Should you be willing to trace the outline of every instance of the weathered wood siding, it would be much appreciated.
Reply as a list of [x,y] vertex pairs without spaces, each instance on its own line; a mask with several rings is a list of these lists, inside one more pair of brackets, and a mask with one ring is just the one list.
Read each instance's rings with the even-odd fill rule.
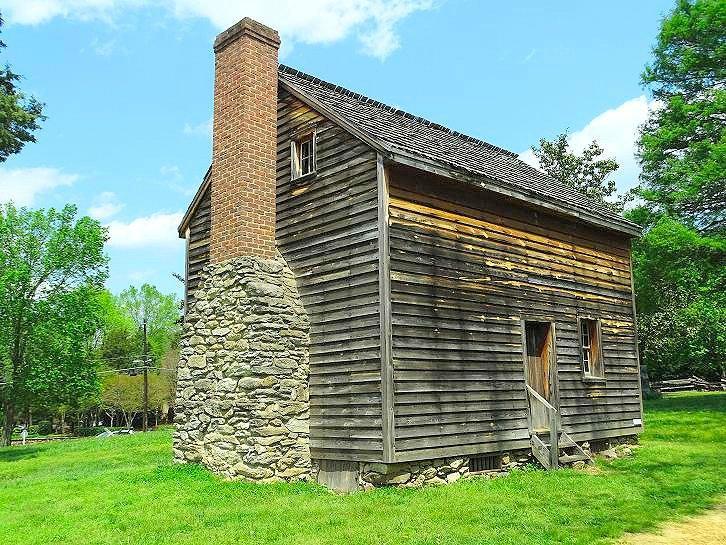
[[[303,302],[310,319],[310,361],[311,449],[313,458],[339,460],[382,460],[381,390],[376,155],[370,148],[287,93],[281,92],[278,110],[278,138],[277,243],[283,255],[295,273]],[[315,176],[304,181],[291,181],[290,142],[297,132],[315,126],[317,133],[317,171]]]
[[211,220],[211,206],[210,189],[208,187],[203,194],[193,215],[190,219],[188,228],[189,232],[187,244],[187,281],[186,286],[187,302],[191,301],[195,289],[199,282],[201,270],[209,263],[209,251]]
[[[559,395],[563,429],[580,440],[636,433],[642,428],[633,425],[633,419],[641,417],[630,280],[629,241],[620,235],[610,234],[504,202],[502,198],[450,180],[443,180],[406,168],[389,167],[390,193],[390,251],[395,412],[395,459],[400,461],[451,455],[482,453],[528,447],[529,442],[523,362],[521,319],[529,318],[553,319],[555,324]],[[606,382],[594,384],[583,382],[577,331],[578,314],[601,319]]]

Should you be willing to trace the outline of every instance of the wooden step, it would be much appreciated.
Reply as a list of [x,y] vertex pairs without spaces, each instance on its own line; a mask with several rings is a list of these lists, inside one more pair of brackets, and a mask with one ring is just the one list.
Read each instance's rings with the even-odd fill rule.
[[[558,448],[560,449],[579,448],[576,444],[565,441],[562,441],[558,443]],[[543,441],[543,442],[547,447],[551,447],[551,443],[548,441]]]
[[573,463],[579,461],[590,461],[590,459],[587,455],[583,454],[575,454],[571,455],[564,455],[559,457],[560,463],[564,464],[568,464]]
[[[566,441],[563,440],[558,443],[558,448],[560,449],[577,448],[577,446],[575,443]],[[543,442],[548,448],[551,447],[551,443],[548,441],[543,441]]]

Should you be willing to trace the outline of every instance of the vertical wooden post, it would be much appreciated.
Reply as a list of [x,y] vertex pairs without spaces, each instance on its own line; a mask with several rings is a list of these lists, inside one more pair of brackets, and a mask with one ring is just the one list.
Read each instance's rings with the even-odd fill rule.
[[143,432],[147,432],[148,426],[148,369],[147,354],[148,350],[147,335],[147,322],[144,318],[143,325]]
[[631,247],[629,255],[629,267],[630,275],[631,295],[632,317],[633,322],[634,344],[637,367],[637,377],[640,407],[641,430],[643,426],[644,411],[643,410],[643,391],[640,356],[639,351],[639,346],[637,322],[636,300],[634,286],[632,255],[632,238],[631,241]]
[[[562,429],[559,386],[558,350],[557,337],[557,328],[554,318],[550,323],[551,344],[550,359],[550,403],[554,408],[554,422],[556,434],[556,441],[559,441],[559,436]],[[557,461],[559,458],[559,447],[558,443],[556,447],[557,455]]]
[[189,280],[190,248],[190,229],[188,226],[185,232],[185,263],[184,286],[184,298],[183,317],[185,320],[188,310],[188,303],[189,293],[188,284]]
[[550,469],[557,469],[559,461],[559,449],[558,438],[559,434],[557,429],[558,425],[557,420],[557,411],[548,408],[549,418],[549,423],[550,431],[549,429],[550,451]]
[[393,462],[395,454],[394,421],[394,391],[393,377],[391,307],[389,236],[389,213],[388,184],[382,155],[378,153],[377,158],[378,221],[379,287],[380,331],[381,372],[383,455],[384,462]]

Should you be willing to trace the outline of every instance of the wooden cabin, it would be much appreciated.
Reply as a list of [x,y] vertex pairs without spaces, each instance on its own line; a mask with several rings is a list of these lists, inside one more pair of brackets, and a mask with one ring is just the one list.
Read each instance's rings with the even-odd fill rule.
[[[639,434],[643,427],[631,265],[631,241],[640,228],[523,162],[513,153],[282,65],[278,69],[276,246],[295,274],[300,295],[310,321],[310,455],[317,461],[399,463],[453,457],[492,455],[528,449],[547,467],[557,467],[563,445],[599,442]],[[187,300],[191,301],[209,255],[210,197],[208,174],[179,229],[187,241]]]

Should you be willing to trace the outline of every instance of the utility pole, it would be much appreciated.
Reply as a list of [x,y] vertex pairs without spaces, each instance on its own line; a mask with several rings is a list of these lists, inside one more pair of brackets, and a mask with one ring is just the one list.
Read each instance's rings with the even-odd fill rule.
[[143,321],[143,396],[143,432],[147,432],[148,424],[148,359],[147,326],[147,322],[145,318]]

